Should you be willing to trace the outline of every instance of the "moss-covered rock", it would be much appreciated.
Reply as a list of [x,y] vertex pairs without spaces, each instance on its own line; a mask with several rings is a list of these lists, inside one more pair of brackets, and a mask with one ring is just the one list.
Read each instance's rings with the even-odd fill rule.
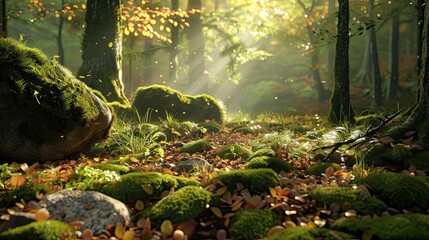
[[278,174],[271,169],[262,168],[260,169],[245,169],[232,171],[228,172],[224,172],[217,175],[217,178],[223,182],[231,190],[236,189],[236,183],[240,183],[251,192],[260,192],[267,191],[269,187],[274,187],[279,185],[279,181]]
[[198,126],[207,129],[207,132],[212,133],[216,133],[222,131],[223,128],[222,127],[220,124],[212,121],[208,122],[198,123]]
[[47,240],[70,239],[75,239],[75,236],[72,236],[72,228],[65,223],[59,221],[53,220],[42,222],[35,222],[19,227],[7,230],[7,231],[0,233],[0,240],[26,240],[30,239],[35,240]]
[[387,208],[386,204],[380,200],[372,196],[368,196],[364,198],[361,198],[356,190],[346,187],[319,187],[310,191],[309,195],[313,198],[317,200],[328,204],[331,203],[337,203],[341,205],[345,203],[346,201],[350,203],[350,207],[355,210],[359,213],[366,214],[380,213]]
[[142,87],[138,88],[135,95],[135,99],[133,105],[140,115],[144,117],[146,113],[150,112],[152,122],[161,119],[167,119],[167,114],[171,114],[178,120],[183,121],[204,122],[205,120],[214,121],[220,123],[224,123],[223,110],[217,101],[208,95],[189,96],[168,87],[160,85],[151,85],[153,86]]
[[245,160],[246,159],[248,159],[252,153],[251,152],[248,148],[245,147],[238,144],[230,144],[232,145],[228,145],[222,148],[217,154],[220,158],[227,159],[231,159],[231,160],[239,158],[239,157]]
[[339,235],[340,239],[351,239],[352,235],[345,233],[324,228],[308,227],[295,227],[293,228],[289,228],[285,229],[278,233],[272,235],[262,239],[267,240],[312,240],[316,239],[333,240],[337,240]]
[[429,171],[429,151],[422,151],[424,152],[413,153],[411,156],[404,159],[403,164],[404,169],[407,169],[412,165],[416,167],[416,169],[420,170],[424,170]]
[[200,139],[200,140],[190,142],[184,145],[180,150],[182,152],[192,154],[199,152],[202,152],[207,151],[212,149],[212,148],[208,140],[204,139]]
[[357,181],[364,184],[365,184],[373,195],[385,202],[388,206],[402,209],[425,210],[429,208],[429,185],[418,178],[398,173],[379,173],[375,174],[372,174]]
[[265,236],[270,228],[277,225],[281,225],[281,219],[273,212],[267,209],[244,209],[244,210],[237,212],[233,217],[228,231],[232,239],[242,240],[246,240],[259,239]]
[[158,224],[165,220],[171,220],[174,224],[179,223],[183,221],[189,220],[196,219],[201,216],[210,204],[212,200],[212,196],[211,193],[199,187],[195,186],[186,186],[176,191],[172,194],[164,198],[158,202],[152,207],[143,212],[143,217],[149,217],[151,221]]
[[178,182],[170,175],[162,174],[154,172],[134,172],[123,175],[119,181],[104,187],[102,190],[103,193],[124,202],[134,202],[138,200],[146,200],[149,198],[159,197],[163,191],[178,187]]
[[257,132],[247,125],[240,125],[238,126],[237,126],[232,129],[231,128],[231,132],[235,133],[250,134],[254,134]]
[[311,175],[315,175],[320,176],[324,173],[325,173],[327,168],[331,167],[336,171],[340,169],[341,167],[339,164],[335,163],[318,163],[318,164],[311,166],[306,169],[307,174]]
[[388,165],[393,166],[391,165],[402,167],[404,160],[412,156],[412,152],[407,146],[403,145],[397,145],[378,144],[370,148],[367,152],[363,154],[362,159],[367,165],[378,166],[384,166]]
[[283,172],[281,171],[288,172],[291,170],[291,167],[286,161],[276,157],[260,156],[261,157],[257,157],[253,158],[245,164],[242,166],[247,169],[248,169],[269,168],[273,170],[278,173]]
[[120,102],[114,101],[116,102],[110,102],[106,103],[113,111],[114,115],[122,119],[136,119],[138,118],[138,114],[136,110],[128,105],[122,104]]
[[183,177],[175,176],[171,176],[178,182],[177,189],[178,189],[182,188],[186,186],[201,186],[201,182],[194,179],[187,178]]
[[27,202],[31,200],[37,200],[37,195],[40,194],[45,194],[49,192],[49,191],[48,187],[43,184],[35,184],[32,183],[28,184],[24,184],[23,186],[14,189],[5,193],[0,202],[0,205],[5,206],[11,206],[15,204],[17,202],[21,202],[21,199]]
[[333,228],[341,231],[350,233],[357,236],[362,236],[364,233],[372,235],[372,239],[392,239],[400,240],[404,239],[423,240],[429,239],[429,215],[419,214],[398,214],[400,215],[384,216],[370,220],[366,220],[347,218],[343,218],[338,220],[334,223]]
[[261,156],[276,157],[276,153],[272,148],[268,147],[263,147],[265,148],[261,148],[255,151],[251,155],[246,161],[250,161],[254,158],[261,157]]
[[96,163],[98,164],[93,164],[89,166],[96,169],[104,170],[103,171],[107,170],[116,172],[117,173],[122,175],[130,172],[131,170],[129,167],[122,165],[106,163]]
[[15,161],[36,162],[63,159],[88,149],[95,143],[102,140],[107,136],[112,120],[111,110],[83,83],[75,78],[68,70],[56,63],[51,61],[41,51],[27,47],[15,40],[2,38],[0,42],[0,100],[0,141],[0,157]]

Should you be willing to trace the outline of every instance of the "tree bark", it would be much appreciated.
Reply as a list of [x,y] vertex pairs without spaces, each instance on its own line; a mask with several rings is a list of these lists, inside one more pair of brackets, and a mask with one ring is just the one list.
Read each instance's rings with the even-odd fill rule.
[[124,86],[122,80],[122,37],[120,15],[120,0],[106,0],[102,1],[94,0],[87,0],[86,24],[82,46],[82,57],[83,63],[78,73],[79,77],[90,87],[101,92],[105,96],[108,101],[117,101],[123,104],[129,104],[124,92]]
[[205,60],[204,56],[205,50],[205,41],[203,37],[203,27],[201,19],[201,12],[202,4],[201,0],[189,0],[188,5],[188,10],[196,9],[195,13],[190,15],[188,20],[190,25],[188,30],[189,50],[189,81],[199,86],[199,87],[203,93],[209,93],[209,81],[207,73],[205,67]]
[[399,65],[399,16],[398,9],[394,9],[392,13],[391,25],[389,45],[389,78],[387,83],[386,92],[386,99],[395,99],[398,97],[399,85],[398,87]]
[[7,36],[7,17],[6,4],[6,0],[0,0],[0,37],[6,38]]
[[354,123],[354,114],[350,100],[349,85],[349,59],[348,55],[349,47],[349,0],[338,0],[339,6],[338,22],[337,26],[338,30],[338,35],[336,45],[336,49],[334,67],[334,87],[330,104],[329,120],[334,123],[341,123],[345,122]]
[[[65,62],[64,49],[62,38],[62,34],[64,21],[64,17],[63,14],[60,14],[59,19],[59,23],[57,37],[56,36],[58,51],[58,55],[59,57],[58,62],[62,65],[64,65]],[[64,5],[64,0],[62,0],[61,3],[61,7],[65,6]]]
[[371,56],[370,52],[371,46],[371,38],[370,34],[365,35],[364,46],[364,54],[362,60],[361,66],[359,70],[356,74],[354,78],[358,83],[363,84],[369,84],[371,81]]
[[[378,52],[376,35],[375,26],[374,26],[370,29],[371,43],[371,58],[373,74],[373,91],[372,106],[377,109],[381,108],[382,102],[382,94],[381,79]],[[373,12],[374,4],[374,0],[370,0],[370,12]]]
[[[327,63],[326,64],[328,78],[327,76],[327,82],[330,84],[334,82],[333,78],[334,74],[333,75],[334,63],[334,57],[335,51],[334,44],[329,44],[327,47],[327,52],[326,59]],[[333,15],[336,11],[335,0],[329,0],[328,3],[328,12],[329,16]],[[334,34],[333,30],[332,32],[333,36]]]

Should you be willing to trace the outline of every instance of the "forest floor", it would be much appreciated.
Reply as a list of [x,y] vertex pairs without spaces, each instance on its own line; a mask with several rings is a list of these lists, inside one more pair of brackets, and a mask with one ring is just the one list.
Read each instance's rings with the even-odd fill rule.
[[[156,172],[194,179],[199,181],[205,189],[220,197],[222,205],[210,209],[204,217],[176,224],[174,229],[187,229],[186,233],[190,239],[229,239],[228,228],[235,213],[246,208],[266,208],[275,211],[282,216],[281,224],[273,228],[270,234],[283,228],[292,228],[297,226],[330,227],[338,218],[371,218],[411,211],[390,207],[380,213],[362,214],[349,207],[350,202],[325,204],[310,197],[308,191],[323,186],[357,188],[356,178],[379,172],[395,171],[409,173],[416,169],[395,169],[384,167],[368,167],[356,160],[362,148],[353,148],[346,150],[347,145],[339,149],[329,160],[342,166],[338,169],[329,166],[319,175],[312,175],[307,172],[308,167],[318,164],[329,153],[330,149],[323,151],[314,151],[315,149],[341,141],[356,133],[363,134],[367,126],[348,127],[343,125],[341,128],[328,124],[323,116],[329,111],[329,100],[318,103],[305,100],[296,109],[305,109],[305,113],[298,113],[294,116],[284,116],[281,120],[266,115],[263,121],[252,121],[229,123],[218,133],[200,133],[176,135],[161,144],[149,145],[143,150],[131,145],[115,145],[110,141],[97,156],[83,155],[75,159],[29,165],[15,163],[3,166],[0,174],[1,182],[0,189],[9,191],[27,184],[45,183],[54,192],[67,187],[77,188],[84,177],[76,177],[78,170],[90,165],[109,162],[127,157],[126,165],[133,171],[144,172]],[[253,150],[257,144],[265,144],[271,147],[277,157],[287,162],[291,167],[291,172],[279,171],[279,185],[267,188],[264,192],[250,193],[244,189],[228,190],[223,187],[223,183],[214,180],[219,172],[239,170],[247,161],[240,157],[233,159],[221,158],[218,154],[221,148],[235,143]],[[3,219],[12,212],[36,212],[35,203],[44,197],[42,193],[32,200],[19,201],[15,204],[0,208],[0,213]],[[177,167],[182,160],[190,158],[202,158],[211,164],[211,168],[186,173],[178,171]],[[186,143],[200,139],[207,139],[213,149],[192,154],[180,152],[180,148]],[[135,230],[138,239],[146,225],[140,221],[142,209],[135,203],[128,206],[132,210],[133,222],[126,227]],[[369,96],[360,96],[356,93],[352,99],[357,109],[365,109],[371,104]],[[121,238],[124,236],[115,232],[114,226],[100,238]],[[151,231],[159,239],[167,238],[159,226],[153,225]],[[237,124],[244,124],[251,129],[253,133],[233,131]],[[147,158],[132,157],[143,151],[149,154]],[[380,141],[381,135],[370,136],[371,141]],[[408,104],[413,102],[411,97],[407,97],[402,103]],[[391,101],[389,106],[395,109],[395,101]],[[425,175],[425,171],[418,171],[418,174]],[[315,115],[300,115],[309,113],[318,113]],[[152,200],[151,204],[155,204],[159,200]],[[90,182],[89,188],[95,187]]]

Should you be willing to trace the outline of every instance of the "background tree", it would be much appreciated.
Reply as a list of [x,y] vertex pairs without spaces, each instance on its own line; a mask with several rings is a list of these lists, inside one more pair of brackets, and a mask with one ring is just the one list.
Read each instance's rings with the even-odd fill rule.
[[340,123],[344,122],[355,123],[354,114],[350,100],[349,83],[349,53],[348,55],[349,47],[349,0],[338,0],[339,5],[338,14],[338,33],[336,47],[334,69],[334,87],[330,103],[329,120],[334,123]]
[[117,101],[124,104],[129,104],[124,92],[124,86],[122,80],[122,43],[121,20],[121,9],[120,0],[108,0],[104,1],[88,0],[87,3],[86,24],[82,46],[82,56],[83,64],[79,70],[78,75],[88,86],[99,91],[105,96],[108,101]]
[[[176,16],[175,15],[174,20],[171,24],[171,29],[172,27],[171,34],[171,42],[170,51],[169,62],[170,66],[169,71],[169,80],[170,84],[173,83],[178,80],[178,74],[177,70],[178,66],[178,54],[179,32],[179,28],[177,27],[178,17]],[[179,10],[179,0],[171,0],[172,6],[171,4],[171,8],[174,12]]]
[[0,37],[7,37],[7,17],[6,4],[6,0],[0,0]]
[[395,4],[391,16],[389,44],[389,49],[388,72],[388,78],[386,84],[386,92],[385,99],[396,99],[398,96],[399,86],[398,82],[399,74],[399,41],[400,41],[399,37],[400,15],[401,7],[400,9],[400,4]]
[[[382,102],[382,94],[381,79],[379,62],[378,51],[376,33],[375,25],[371,27],[370,31],[371,61],[373,76],[373,88],[372,106],[377,109],[381,108]],[[370,13],[372,13],[374,8],[374,0],[370,0],[369,3],[369,9]],[[373,15],[371,18],[371,22],[374,22]]]

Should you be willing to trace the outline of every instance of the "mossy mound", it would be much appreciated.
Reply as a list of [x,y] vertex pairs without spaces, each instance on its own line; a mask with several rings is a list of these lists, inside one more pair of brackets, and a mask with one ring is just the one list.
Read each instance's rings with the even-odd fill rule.
[[217,157],[218,156],[223,159],[229,159],[233,160],[239,158],[239,157],[245,160],[246,159],[248,159],[252,153],[251,152],[248,148],[245,147],[238,144],[232,144],[224,147],[217,153]]
[[194,179],[187,178],[183,177],[175,176],[171,176],[178,182],[177,189],[178,189],[182,188],[186,186],[201,186],[201,182]]
[[331,203],[337,203],[341,205],[347,201],[351,203],[350,207],[355,210],[359,213],[366,214],[380,213],[387,208],[386,204],[380,200],[376,198],[371,196],[367,196],[366,198],[361,198],[356,190],[346,187],[319,187],[310,191],[309,195],[313,198],[317,200],[328,204]]
[[12,161],[38,162],[63,159],[88,149],[95,143],[105,138],[111,125],[112,117],[110,109],[83,83],[75,78],[68,70],[56,63],[51,61],[39,50],[30,48],[12,39],[2,38],[0,42],[0,100],[0,141],[0,156]]
[[237,126],[232,129],[231,128],[231,132],[236,133],[249,134],[254,134],[257,132],[247,125],[239,125]]
[[267,240],[312,240],[316,239],[333,240],[337,240],[338,236],[342,239],[351,239],[352,235],[341,232],[328,229],[324,228],[308,227],[295,227],[293,228],[289,228],[285,229],[280,232],[268,237],[262,239]]
[[33,200],[38,200],[37,197],[38,194],[45,194],[49,192],[49,189],[43,184],[34,184],[30,183],[32,184],[25,184],[22,186],[18,188],[16,188],[10,191],[6,192],[0,201],[0,205],[3,206],[8,206],[8,207],[13,205],[17,202],[21,202],[21,199],[25,201],[26,202]]
[[425,210],[429,208],[429,185],[418,178],[398,173],[379,173],[373,174],[359,180],[358,182],[365,184],[373,195],[385,202],[388,206],[402,209]]
[[104,187],[101,192],[107,195],[117,199],[123,202],[130,202],[132,203],[138,200],[146,200],[149,198],[159,197],[162,192],[174,188],[176,189],[178,186],[178,181],[170,175],[162,174],[154,172],[134,172],[121,176],[121,179],[117,182]]
[[42,222],[35,222],[22,226],[7,230],[7,231],[0,233],[0,240],[26,240],[30,239],[35,240],[47,240],[70,239],[76,239],[71,235],[72,228],[68,225],[62,222],[54,220]]
[[174,224],[179,223],[183,221],[189,220],[196,219],[201,216],[210,204],[212,200],[212,194],[209,192],[199,187],[195,186],[186,186],[176,191],[172,194],[164,198],[158,202],[150,208],[143,212],[143,216],[150,218],[152,222],[159,224],[166,219],[171,220]]
[[132,170],[126,166],[116,164],[104,163],[96,163],[98,164],[93,164],[89,166],[96,169],[99,169],[104,171],[106,170],[113,171],[121,175],[128,173]]
[[114,102],[110,102],[106,103],[113,111],[114,115],[122,119],[136,119],[138,118],[138,114],[136,110],[135,109],[131,107],[116,101]]
[[217,178],[223,182],[231,190],[236,189],[236,183],[240,183],[251,192],[260,192],[267,191],[269,187],[274,187],[279,185],[279,181],[278,174],[271,169],[262,168],[260,169],[245,169],[232,171],[228,172],[224,172],[217,175]]
[[347,218],[343,218],[338,220],[334,223],[333,228],[341,231],[350,233],[357,236],[368,235],[372,235],[372,239],[392,239],[400,240],[404,239],[423,240],[429,239],[429,215],[417,214],[398,214],[400,215],[384,216],[370,220],[366,220]]
[[214,98],[204,94],[205,95],[192,96],[186,95],[178,91],[162,85],[152,85],[150,86],[138,88],[135,94],[135,99],[132,106],[137,110],[140,116],[145,116],[148,112],[151,117],[150,121],[157,121],[160,119],[167,119],[167,114],[170,114],[180,121],[191,121],[195,122],[214,121],[220,123],[224,122],[224,112],[219,103]]
[[397,166],[402,167],[405,160],[413,155],[409,148],[404,145],[397,145],[378,144],[370,148],[367,152],[363,154],[363,160],[367,165],[374,166]]
[[276,157],[260,156],[261,157],[257,157],[253,158],[245,164],[242,166],[246,169],[271,168],[269,169],[271,169],[278,173],[283,172],[281,171],[288,172],[291,170],[291,167],[286,161]]
[[207,129],[207,132],[212,133],[216,133],[222,131],[222,126],[218,123],[212,121],[210,122],[198,123],[198,126]]
[[311,175],[315,175],[320,176],[324,173],[325,173],[327,168],[331,167],[336,171],[340,169],[341,167],[339,164],[335,163],[318,163],[318,164],[311,166],[306,169],[307,174]]
[[429,153],[428,151],[424,151],[424,152],[413,153],[413,155],[409,157],[404,159],[403,164],[404,169],[407,169],[412,165],[416,167],[416,169],[420,170],[424,170],[429,171]]
[[228,231],[232,239],[245,240],[259,239],[265,236],[270,228],[277,225],[281,224],[280,218],[273,212],[267,209],[246,209],[236,213],[233,217]]
[[196,141],[190,142],[184,145],[180,150],[182,152],[192,154],[199,152],[202,152],[207,151],[212,149],[212,148],[208,140],[204,139],[201,139]]
[[276,153],[272,148],[268,147],[263,147],[265,148],[261,148],[255,151],[251,155],[246,161],[250,161],[254,158],[261,157],[261,156],[276,157]]

